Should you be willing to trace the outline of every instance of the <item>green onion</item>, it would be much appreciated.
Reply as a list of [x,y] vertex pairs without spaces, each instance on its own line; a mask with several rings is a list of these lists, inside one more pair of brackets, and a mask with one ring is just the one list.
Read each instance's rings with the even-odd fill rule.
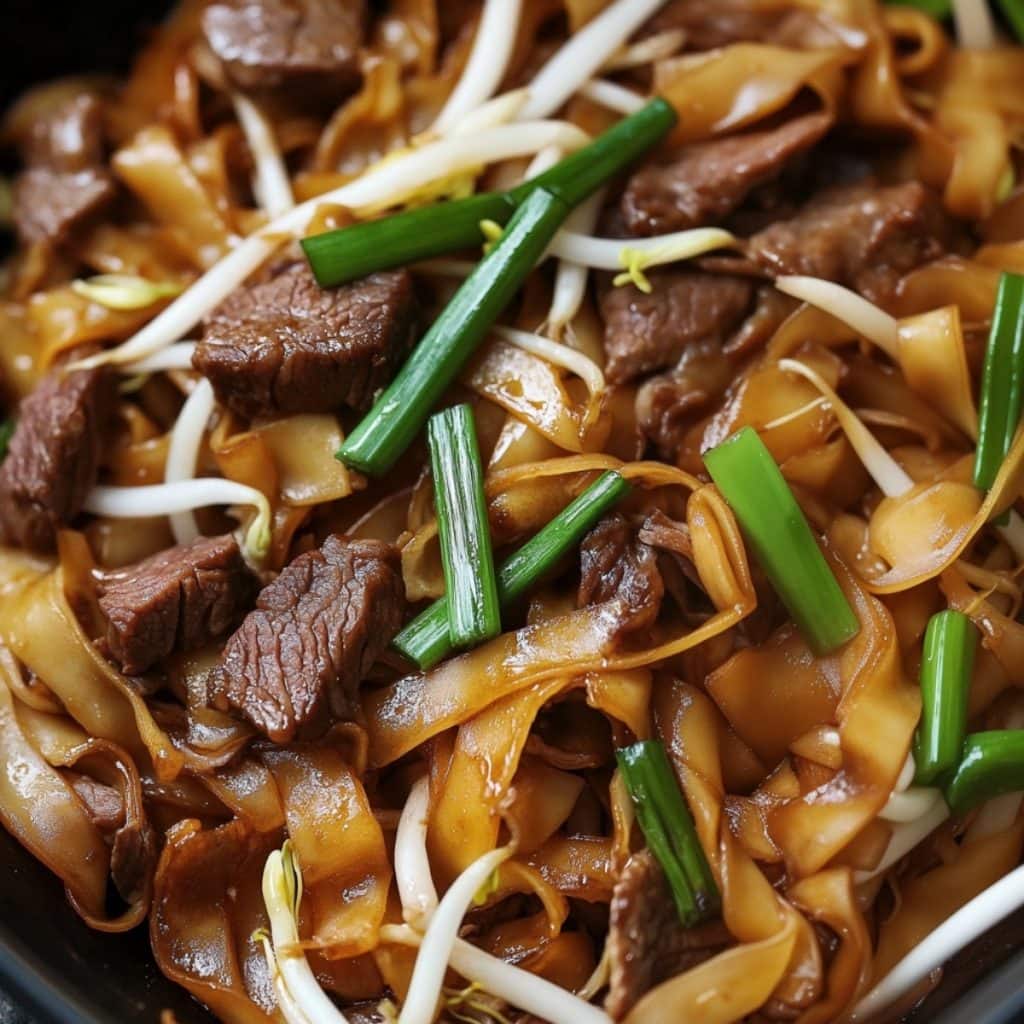
[[946,610],[931,616],[925,634],[920,683],[923,703],[922,719],[915,741],[916,783],[923,785],[932,785],[955,769],[960,756],[966,730],[968,693],[979,634],[970,619],[960,611]]
[[1019,0],[997,0],[998,5],[1018,40],[1024,43],[1024,4]]
[[768,578],[816,654],[830,653],[859,632],[859,622],[828,565],[797,502],[768,450],[752,428],[746,427],[704,455],[704,463],[713,480],[734,512]]
[[484,219],[505,225],[517,209],[538,190],[545,190],[561,198],[569,207],[577,205],[664,137],[677,120],[673,107],[663,99],[655,98],[639,111],[626,117],[585,147],[570,155],[543,173],[506,193],[488,193],[408,211],[313,236],[301,243],[317,282],[324,288],[341,284],[378,271],[480,245],[484,241],[479,224]]
[[15,432],[16,422],[12,416],[0,422],[0,462],[6,457],[11,438]]
[[959,766],[945,790],[946,799],[954,814],[962,814],[973,807],[993,797],[1024,789],[1024,729],[988,731],[970,734],[965,739]]
[[387,472],[412,442],[433,408],[467,362],[534,267],[571,208],[558,197],[543,190],[534,192],[515,214],[495,247],[483,258],[415,348],[395,378],[344,443],[336,456],[348,465],[374,478]]
[[466,198],[419,208],[308,237],[300,242],[318,284],[326,288],[364,277],[373,272],[399,266],[480,244],[483,239],[479,225],[482,220],[493,220],[505,225],[517,206],[505,193],[484,193]]
[[1020,422],[1024,377],[1024,276],[1004,272],[1000,278],[994,312],[987,346],[981,387],[979,417],[979,435],[974,466],[974,485],[984,491],[990,489],[1010,447]]
[[[498,598],[502,613],[506,613],[573,548],[578,544],[586,532],[619,500],[629,491],[629,485],[617,472],[605,472],[501,565],[497,578]],[[393,641],[393,647],[424,670],[429,669],[452,652],[448,626],[447,596],[433,603],[402,629]]]
[[885,4],[908,7],[917,9],[939,20],[949,17],[952,13],[952,0],[884,0]]
[[473,645],[498,634],[502,629],[478,442],[472,412],[466,403],[435,413],[427,425],[440,544],[446,587],[449,634],[454,647]]
[[665,872],[681,919],[685,926],[695,925],[715,912],[721,906],[718,890],[699,840],[693,821],[662,743],[658,741],[643,741],[616,751],[617,762],[635,807],[637,818],[649,846]]

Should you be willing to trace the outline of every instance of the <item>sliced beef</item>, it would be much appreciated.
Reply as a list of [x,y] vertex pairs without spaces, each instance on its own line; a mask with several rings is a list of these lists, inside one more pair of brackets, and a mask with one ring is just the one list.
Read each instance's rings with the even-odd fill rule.
[[350,720],[356,712],[359,683],[401,625],[404,609],[404,590],[398,552],[393,546],[375,540],[353,540],[330,535],[321,548],[299,556],[258,597],[255,610],[249,613],[225,646],[218,678],[214,681],[215,701],[224,710],[232,707],[276,743],[288,742],[300,731],[306,736],[324,728],[330,716]]
[[194,367],[211,381],[220,401],[239,414],[248,418],[275,413],[328,412],[345,405],[361,411],[371,405],[375,392],[387,384],[415,338],[418,314],[412,278],[406,270],[378,273],[336,289],[321,289],[305,262],[290,264],[270,279],[240,288],[209,316],[193,358]]
[[748,0],[671,0],[647,24],[644,35],[678,28],[686,32],[685,48],[692,51],[705,51],[741,42],[769,43],[800,49],[827,48],[860,42],[863,38],[845,30],[841,24],[827,22],[816,16],[813,11],[801,9],[781,10],[777,7],[753,4]]
[[109,650],[125,672],[132,675],[143,673],[176,651],[192,650],[228,635],[251,606],[257,590],[256,579],[247,566],[235,539],[230,535],[196,539],[191,543],[173,547],[131,566],[109,574],[103,581],[99,604],[108,621],[107,640]]
[[44,240],[56,246],[65,241],[76,229],[89,221],[113,199],[116,189],[113,177],[105,164],[101,102],[95,95],[86,93],[71,99],[35,123],[22,147],[26,168],[16,180],[13,195],[13,219],[20,238],[27,244]]
[[791,219],[776,222],[748,239],[748,254],[753,267],[774,276],[797,273],[823,278],[852,287],[874,302],[883,302],[891,295],[899,279],[909,271],[944,254],[954,240],[953,224],[942,210],[938,196],[917,181],[887,187],[865,182],[833,187],[819,192]]
[[832,122],[831,114],[820,112],[794,118],[776,128],[723,138],[686,147],[670,162],[643,166],[629,180],[619,204],[624,224],[633,235],[653,235],[719,222],[739,206],[752,189],[777,177],[790,159],[808,149],[824,136]]
[[706,273],[695,270],[667,269],[649,273],[652,293],[645,294],[631,285],[610,288],[602,294],[600,302],[605,328],[606,376],[611,383],[621,383],[673,365],[690,345],[703,341],[723,343],[737,328],[748,312],[755,290],[751,281],[740,276]]
[[651,852],[646,848],[630,857],[613,891],[607,947],[610,964],[609,990],[604,1004],[607,1011],[615,1021],[624,1018],[643,995],[659,984],[696,966],[727,947],[731,941],[730,933],[719,920],[687,929],[681,924],[665,873]]
[[651,626],[659,613],[664,592],[664,584],[658,568],[656,553],[653,548],[637,539],[632,528],[622,515],[614,514],[604,518],[585,537],[581,546],[581,576],[577,602],[581,606],[615,601],[620,604],[621,624],[620,633],[631,632]]
[[114,409],[117,388],[114,376],[104,367],[68,373],[59,366],[46,375],[18,408],[16,427],[0,470],[0,534],[5,542],[43,553],[54,550],[57,530],[75,519],[97,479],[101,450]]
[[274,88],[287,84],[292,90],[305,88],[338,95],[352,90],[359,82],[359,50],[363,42],[366,13],[366,0],[228,0],[211,4],[202,14],[202,28],[207,45],[220,60],[227,76],[236,87],[247,90]]
[[93,824],[102,831],[113,831],[121,827],[125,821],[125,809],[121,794],[116,788],[99,782],[87,775],[76,772],[68,771],[67,776],[70,785],[84,805]]

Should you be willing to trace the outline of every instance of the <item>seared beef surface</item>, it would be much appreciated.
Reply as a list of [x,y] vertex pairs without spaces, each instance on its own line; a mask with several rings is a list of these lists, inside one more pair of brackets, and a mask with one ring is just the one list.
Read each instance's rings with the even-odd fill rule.
[[350,720],[356,712],[359,683],[402,624],[405,597],[398,552],[392,545],[372,540],[351,540],[333,534],[318,549],[299,556],[259,594],[254,611],[250,612],[225,646],[215,693],[216,703],[224,710],[232,707],[276,743],[288,742],[301,731],[305,735],[324,729],[330,716]]
[[747,312],[754,294],[754,284],[744,277],[673,268],[651,272],[648,276],[653,290],[648,295],[631,285],[609,288],[601,295],[600,304],[605,327],[606,376],[611,383],[622,383],[675,364],[688,346],[704,341],[723,343],[737,328]]
[[952,225],[934,192],[916,181],[887,187],[868,182],[825,189],[810,199],[794,217],[773,224],[749,238],[747,249],[752,263],[771,275],[802,274],[824,278],[853,288],[872,301],[884,303],[903,274],[945,253],[952,237]]
[[211,381],[219,400],[241,416],[249,418],[276,413],[328,412],[345,405],[361,411],[371,405],[375,392],[387,384],[413,342],[417,324],[417,306],[411,274],[404,270],[379,273],[336,289],[321,289],[304,261],[289,265],[267,281],[240,287],[208,317],[193,359],[194,367]]
[[581,606],[616,601],[622,605],[621,633],[630,632],[650,626],[659,613],[664,592],[664,585],[657,563],[657,554],[653,548],[637,539],[627,520],[621,514],[612,514],[601,520],[584,538],[580,552],[580,582],[577,602]]
[[21,404],[17,412],[17,424],[0,471],[0,533],[5,541],[40,553],[55,550],[57,529],[70,523],[80,513],[87,495],[96,482],[101,450],[113,412],[116,395],[116,378],[104,367],[67,373],[61,366],[51,370]]
[[366,11],[365,0],[229,0],[212,4],[203,12],[202,27],[207,44],[221,62],[227,76],[235,86],[245,90],[272,88],[283,85],[312,87],[338,95],[351,91],[359,82],[359,49],[363,42]]
[[686,929],[680,921],[667,879],[663,870],[648,848],[634,854],[627,863],[613,891],[607,945],[610,967],[609,989],[605,1002],[606,1011],[616,1020],[624,1018],[644,994],[662,982],[701,963],[726,947],[732,941],[729,932],[719,920]]
[[110,652],[128,675],[147,671],[174,651],[191,650],[228,635],[251,606],[257,587],[255,578],[246,565],[236,540],[230,535],[203,538],[165,550],[145,560],[107,575],[103,582],[99,604],[108,621],[107,640]]
[[731,136],[685,147],[669,162],[647,164],[632,175],[619,203],[624,226],[632,235],[653,235],[718,223],[739,206],[753,188],[775,178],[792,158],[808,149],[822,138],[832,122],[831,114],[820,112],[789,120],[776,128]]
[[83,93],[66,101],[48,115],[36,121],[22,147],[26,169],[17,177],[13,192],[13,219],[19,235],[26,244],[42,241],[57,245],[65,241],[75,229],[90,220],[112,200],[116,190],[113,178],[104,161],[102,106],[95,94]]

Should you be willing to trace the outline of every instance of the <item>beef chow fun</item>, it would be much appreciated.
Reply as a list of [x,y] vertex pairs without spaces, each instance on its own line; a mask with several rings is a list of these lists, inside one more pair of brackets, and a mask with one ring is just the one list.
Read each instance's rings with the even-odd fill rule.
[[1024,903],[1024,431],[1024,11],[1012,0],[466,0],[183,0],[141,46],[130,74],[62,77],[26,92],[4,115],[10,253],[0,277],[0,538],[0,821],[62,884],[77,915],[101,932],[147,927],[158,967],[224,1022],[557,1024],[895,1021],[913,1015],[963,948]]

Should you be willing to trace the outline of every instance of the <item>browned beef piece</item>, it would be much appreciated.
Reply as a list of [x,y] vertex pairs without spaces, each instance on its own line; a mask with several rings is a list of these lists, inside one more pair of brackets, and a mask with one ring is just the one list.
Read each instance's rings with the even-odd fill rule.
[[110,652],[126,673],[134,675],[147,671],[175,651],[192,650],[223,637],[236,627],[251,605],[257,589],[256,580],[243,559],[239,546],[231,535],[203,538],[168,549],[140,562],[108,574],[103,581],[99,604],[108,621],[107,640]]
[[202,27],[207,44],[221,62],[227,76],[235,86],[245,90],[273,88],[287,84],[292,91],[308,89],[337,94],[351,91],[359,82],[359,50],[363,42],[366,13],[365,0],[227,0],[210,5],[203,13]]
[[606,1011],[617,1021],[625,1017],[642,996],[657,985],[703,962],[731,943],[730,933],[719,920],[687,929],[681,924],[665,873],[651,852],[645,848],[630,858],[613,890],[607,946],[610,964],[609,990],[605,1002]]
[[321,289],[304,261],[287,266],[268,281],[241,287],[207,318],[203,336],[193,356],[194,367],[211,381],[220,401],[239,414],[248,418],[275,413],[328,412],[345,405],[361,411],[371,405],[375,392],[387,384],[414,340],[418,317],[412,277],[406,270],[378,273],[336,289]]
[[738,276],[710,274],[693,270],[667,269],[648,274],[653,290],[647,295],[631,285],[610,288],[602,294],[600,302],[605,328],[606,376],[611,383],[620,383],[635,379],[647,373],[674,365],[689,346],[704,341],[717,341],[720,345],[735,331],[747,313],[754,295],[754,286],[749,279]]
[[719,221],[738,207],[752,189],[775,178],[791,158],[805,151],[820,140],[832,123],[831,113],[818,112],[789,120],[776,128],[723,138],[686,147],[671,161],[661,164],[649,163],[631,176],[621,199],[620,208],[625,226],[633,235],[650,235],[686,229]]
[[803,274],[827,279],[853,288],[871,300],[884,302],[904,274],[924,263],[943,255],[953,240],[953,227],[935,194],[917,181],[891,186],[863,183],[828,188],[816,194],[792,219],[776,222],[748,239],[748,255],[754,266],[771,275]]
[[686,34],[685,49],[693,51],[704,51],[740,42],[761,42],[801,49],[827,48],[843,44],[842,28],[837,24],[831,29],[810,11],[797,9],[786,11],[752,4],[747,0],[671,0],[647,24],[644,35],[681,27]]
[[616,601],[621,603],[621,634],[651,626],[659,613],[664,592],[664,585],[657,563],[657,555],[653,548],[637,539],[626,519],[620,513],[604,517],[587,535],[580,546],[581,576],[578,597],[579,606]]
[[321,548],[299,556],[258,597],[255,610],[249,613],[225,646],[218,679],[214,682],[215,701],[223,711],[232,706],[276,743],[289,742],[300,730],[305,736],[324,728],[330,716],[350,720],[356,712],[359,683],[402,624],[405,597],[398,552],[393,546],[374,540],[353,540],[330,535]]
[[93,94],[83,93],[67,101],[54,111],[36,122],[22,148],[26,169],[15,182],[13,198],[13,218],[20,237],[27,244],[44,240],[56,245],[66,240],[72,232],[99,212],[113,199],[116,190],[113,178],[104,161],[102,107],[99,99]]
[[16,427],[0,471],[0,534],[6,542],[42,553],[54,550],[57,530],[76,518],[97,478],[101,449],[114,408],[116,396],[115,377],[104,367],[68,373],[59,366],[46,375],[19,407]]
[[125,812],[124,803],[120,793],[117,789],[99,782],[87,775],[76,772],[68,771],[67,778],[70,785],[84,805],[94,825],[102,831],[114,831],[125,823]]

